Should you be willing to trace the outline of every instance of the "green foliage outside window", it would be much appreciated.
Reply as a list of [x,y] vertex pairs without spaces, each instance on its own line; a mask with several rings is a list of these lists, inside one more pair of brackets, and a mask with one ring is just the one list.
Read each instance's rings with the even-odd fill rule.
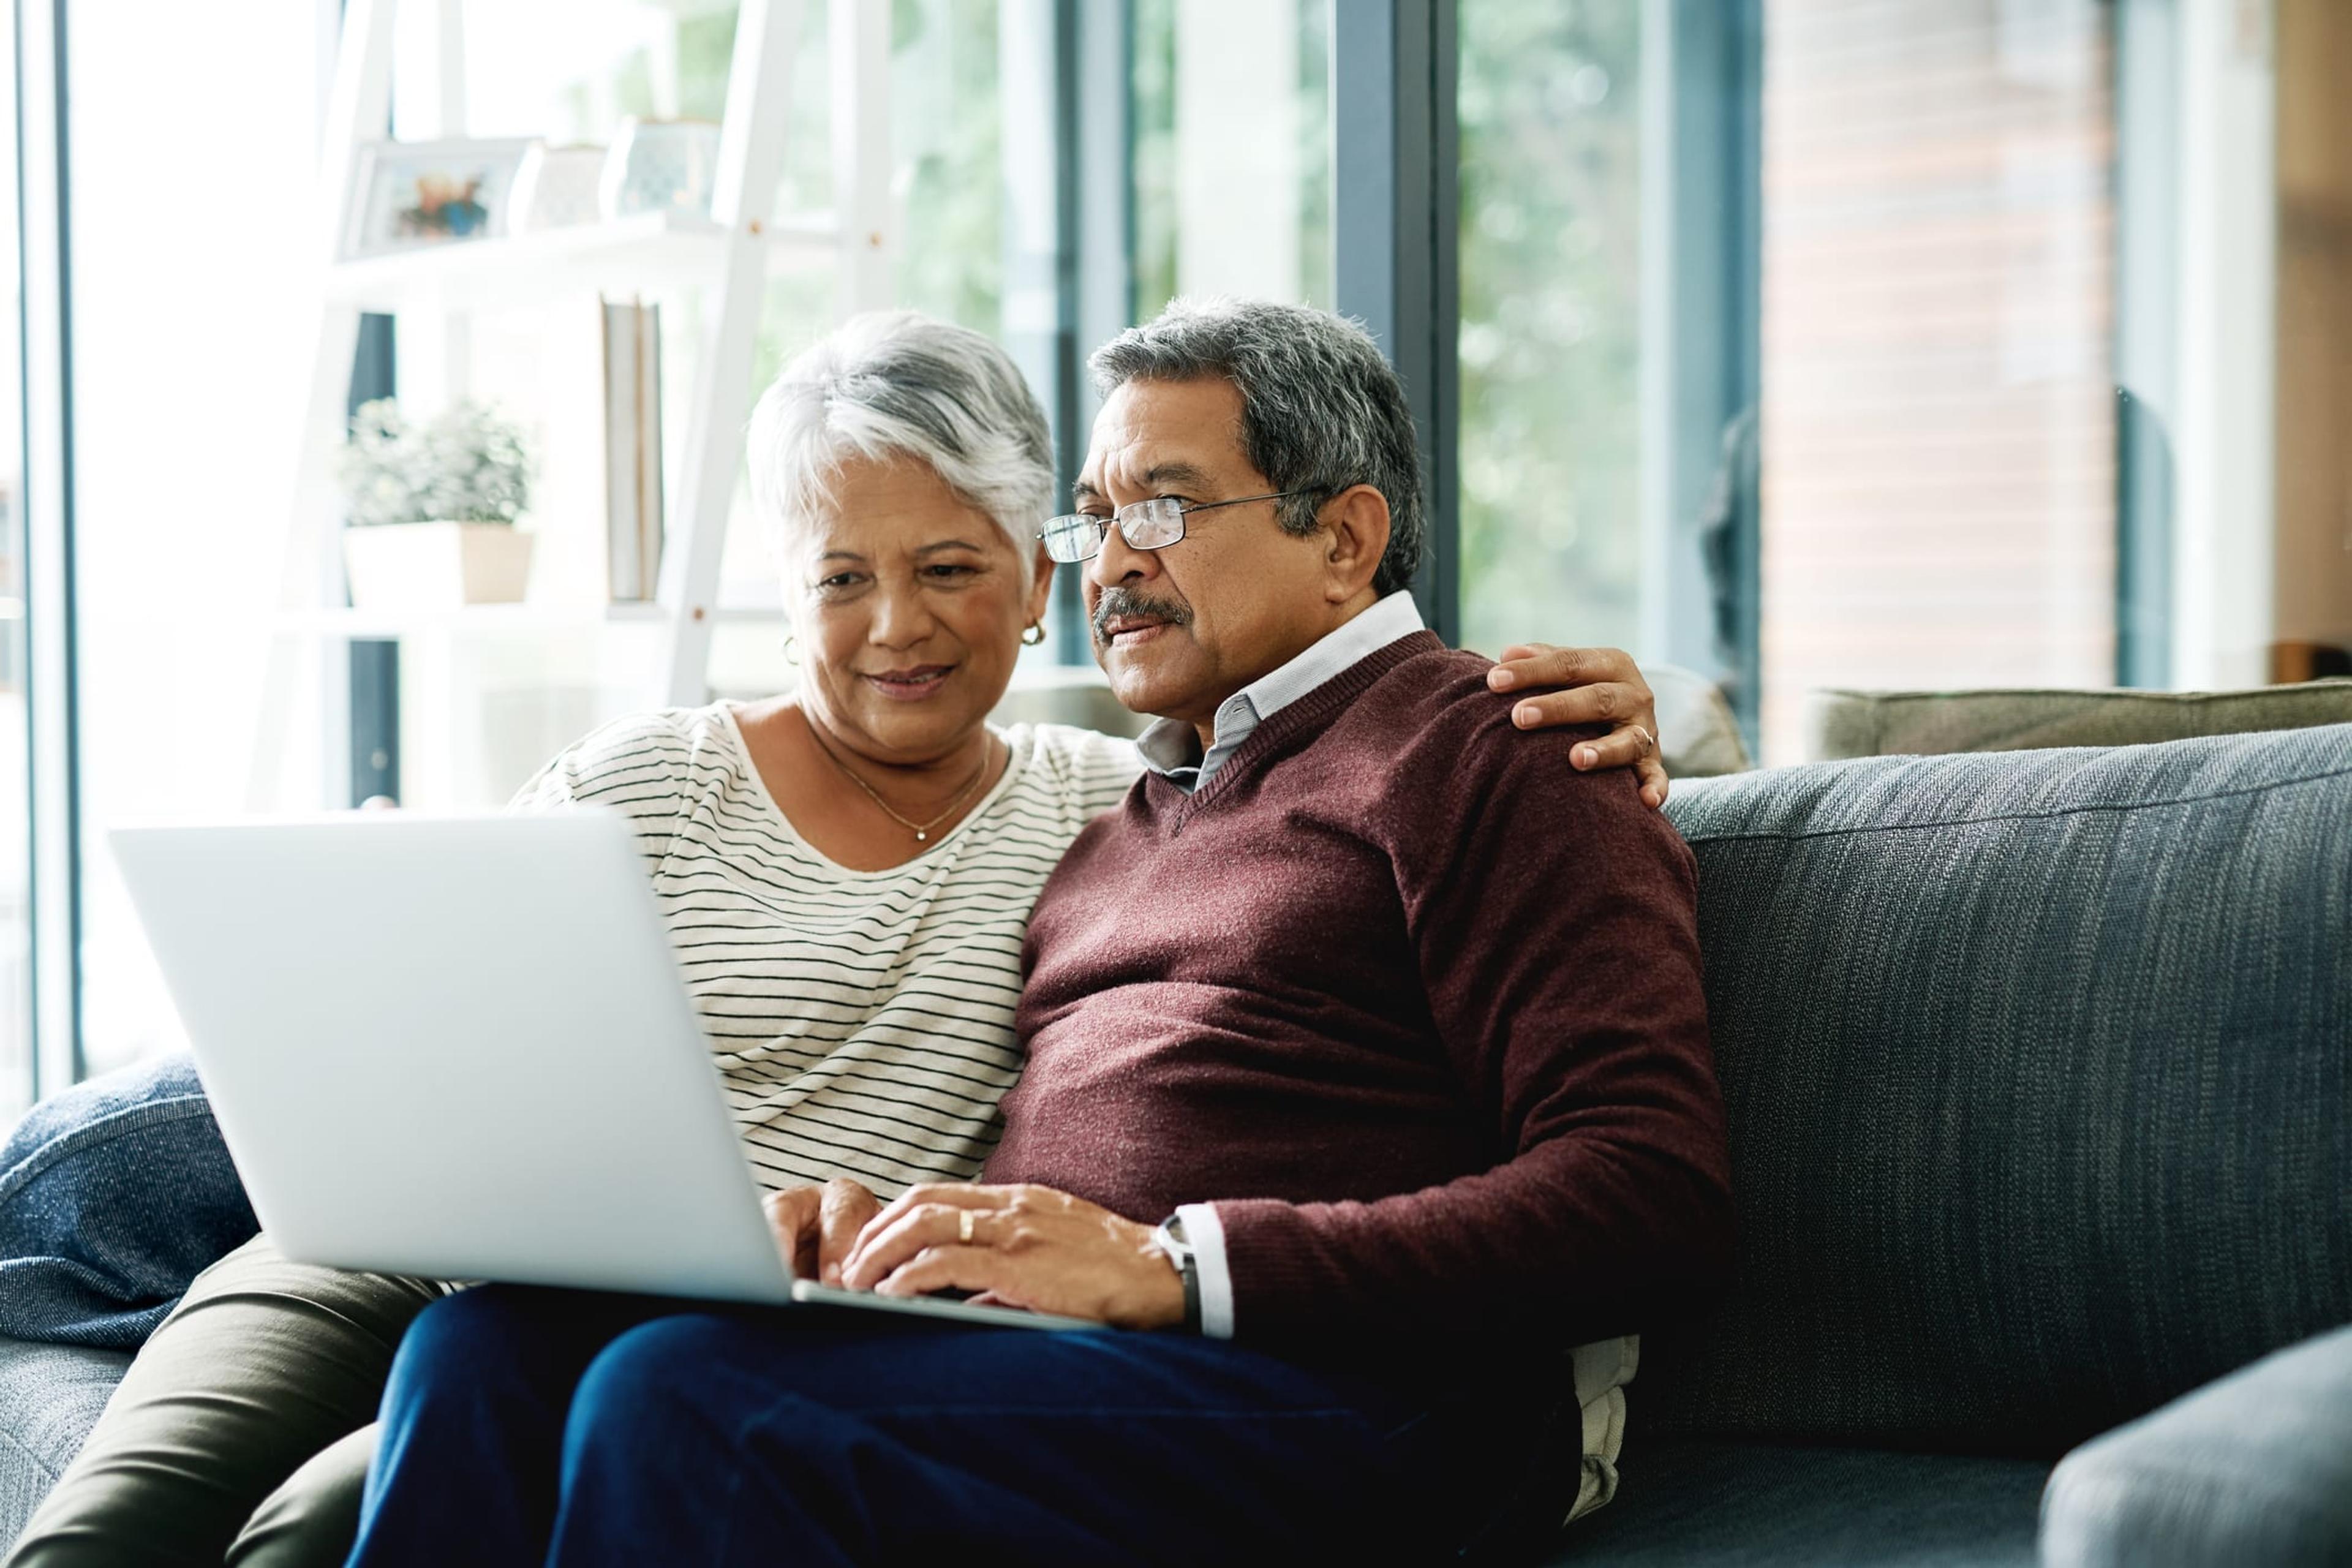
[[1000,16],[996,0],[897,0],[893,24],[894,82],[893,101],[894,185],[901,194],[904,231],[897,263],[896,291],[900,303],[992,335],[1001,335],[1003,279],[1003,167],[998,56]]
[[[1179,205],[1175,123],[1179,60],[1175,11],[1183,0],[1133,0],[1131,193],[1134,205],[1134,305],[1139,320],[1150,320],[1184,288],[1179,273],[1179,227],[1185,222],[1218,222],[1219,214],[1183,214]],[[1292,0],[1297,5],[1298,65],[1295,102],[1287,106],[1297,147],[1300,276],[1292,300],[1328,307],[1332,303],[1330,71],[1330,8],[1318,0]],[[1279,113],[1276,106],[1265,106],[1269,119]]]
[[1563,0],[1538,6],[1515,0],[1464,0],[1459,12],[1462,626],[1465,643],[1491,654],[1521,638],[1629,646],[1635,638],[1639,578],[1640,0]]

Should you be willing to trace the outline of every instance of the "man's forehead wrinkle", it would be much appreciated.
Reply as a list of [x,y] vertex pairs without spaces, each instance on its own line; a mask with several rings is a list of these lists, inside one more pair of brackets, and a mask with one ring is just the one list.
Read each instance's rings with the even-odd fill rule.
[[[1107,406],[1097,424],[1093,447],[1081,483],[1090,485],[1092,497],[1116,499],[1109,492],[1143,494],[1174,489],[1207,490],[1243,481],[1254,469],[1241,439],[1241,420],[1191,421],[1174,417],[1175,410],[1156,405],[1135,407],[1114,404]],[[1220,434],[1228,436],[1231,445],[1218,451]]]
[[1105,453],[1103,484],[1131,490],[1148,488],[1150,481],[1149,455],[1136,434],[1129,431],[1126,439],[1112,444]]
[[1146,488],[1165,485],[1199,485],[1208,482],[1211,477],[1202,467],[1190,461],[1175,460],[1153,465],[1142,477]]

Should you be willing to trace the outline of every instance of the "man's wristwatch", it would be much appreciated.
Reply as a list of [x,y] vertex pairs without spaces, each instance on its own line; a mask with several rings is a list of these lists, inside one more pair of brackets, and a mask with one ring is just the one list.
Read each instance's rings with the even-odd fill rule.
[[1181,1216],[1171,1215],[1152,1232],[1152,1243],[1176,1268],[1181,1279],[1184,1306],[1183,1326],[1187,1332],[1202,1332],[1202,1302],[1198,1258],[1194,1248],[1185,1238]]

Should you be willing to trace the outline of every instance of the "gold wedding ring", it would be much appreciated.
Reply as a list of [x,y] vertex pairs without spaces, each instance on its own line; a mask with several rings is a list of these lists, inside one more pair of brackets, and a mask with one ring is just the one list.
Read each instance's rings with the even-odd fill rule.
[[961,1244],[968,1246],[973,1242],[975,1219],[973,1211],[967,1208],[960,1210],[959,1237]]

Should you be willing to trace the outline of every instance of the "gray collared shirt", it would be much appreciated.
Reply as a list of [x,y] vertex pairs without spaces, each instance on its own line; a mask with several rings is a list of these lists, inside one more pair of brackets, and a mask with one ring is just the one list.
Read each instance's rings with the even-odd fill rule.
[[1425,629],[1410,591],[1399,590],[1382,598],[1286,663],[1224,700],[1213,718],[1214,741],[1203,756],[1192,724],[1164,718],[1149,728],[1136,743],[1146,767],[1189,793],[1206,782],[1266,719],[1390,644]]

